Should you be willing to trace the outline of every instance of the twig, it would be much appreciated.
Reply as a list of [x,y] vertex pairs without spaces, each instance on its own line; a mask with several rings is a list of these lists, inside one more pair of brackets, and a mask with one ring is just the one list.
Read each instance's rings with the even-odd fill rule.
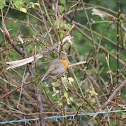
[[48,35],[50,39],[52,46],[53,44],[53,40],[50,34],[47,26],[46,21],[44,17],[43,13],[40,6],[39,5],[40,14],[41,12],[41,17],[43,21]]
[[[72,22],[72,25],[74,25],[76,29],[80,32],[88,39],[92,42],[92,38],[90,37],[85,33],[78,27]],[[117,60],[117,57],[109,51],[107,49],[101,45],[100,46],[99,48],[101,49],[113,57],[113,58]],[[126,62],[123,62],[120,58],[119,61],[123,66],[125,63]],[[70,19],[68,17],[64,16],[65,19],[70,22]],[[99,42],[98,44],[95,40],[94,43],[95,41],[95,45],[99,46]]]
[[[84,11],[88,22],[91,34],[91,36],[94,48],[95,48],[94,35],[93,36],[92,25],[90,23],[89,18],[87,12],[85,8],[85,6],[83,2],[83,0],[81,0],[83,8]],[[96,51],[96,50],[95,49],[95,51]]]
[[[19,86],[17,87],[12,90],[8,92],[4,95],[0,97],[0,99],[2,99],[6,97],[15,91],[21,88],[21,86]],[[24,84],[23,85],[22,87],[31,83],[33,81],[30,81]]]
[[102,109],[110,103],[108,102],[112,102],[111,101],[118,91],[125,85],[126,85],[126,80],[124,81],[123,82],[119,87],[115,89],[111,96],[109,98],[101,107],[101,109]]
[[[2,24],[4,31],[1,29],[2,33],[6,36],[5,37],[8,41],[14,48],[18,53],[24,57],[25,57],[25,52],[18,47],[14,42],[9,33],[4,23],[4,19],[2,17]],[[43,111],[43,107],[42,98],[39,87],[35,81],[33,81],[34,84],[36,86],[38,99],[39,104],[40,116],[40,125],[43,126],[41,125],[45,124],[44,119],[44,114],[42,113]],[[31,75],[33,79],[33,80],[37,77],[35,77],[35,73],[34,72],[31,64],[27,66],[29,67],[28,68]]]
[[82,61],[75,63],[68,66],[68,68],[79,65],[84,64],[87,62],[85,61]]
[[[117,76],[119,73],[119,49],[120,35],[120,17],[119,19],[120,13],[120,9],[119,0],[117,0],[118,13],[117,14]],[[117,78],[117,85],[119,81],[119,76],[115,77]]]
[[20,92],[19,98],[18,102],[17,107],[18,108],[20,101],[22,92],[23,86],[24,81],[25,83],[25,78],[26,66],[25,69],[22,80]]

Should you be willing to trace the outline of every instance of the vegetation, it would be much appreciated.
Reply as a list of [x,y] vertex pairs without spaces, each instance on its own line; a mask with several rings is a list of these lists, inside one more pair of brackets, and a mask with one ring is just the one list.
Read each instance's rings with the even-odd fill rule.
[[[126,112],[114,113],[80,117],[76,116],[72,118],[61,118],[57,120],[49,119],[44,119],[44,117],[59,115],[68,115],[72,114],[101,112],[111,110],[121,110],[126,109],[126,61],[126,20],[125,11],[126,1],[122,0],[112,1],[108,0],[104,1],[89,1],[79,0],[75,1],[65,0],[32,0],[34,1],[26,0],[0,0],[1,17],[0,30],[1,39],[0,40],[0,122],[12,120],[19,120],[24,118],[39,118],[39,121],[31,121],[27,122],[27,126],[36,126],[40,125],[53,126],[84,126],[82,125],[107,126],[124,126],[126,123]],[[40,81],[47,69],[50,62],[62,52],[65,53],[69,61],[69,66],[64,75],[50,75],[42,82]],[[23,121],[18,123],[6,124],[9,125],[24,125]]]

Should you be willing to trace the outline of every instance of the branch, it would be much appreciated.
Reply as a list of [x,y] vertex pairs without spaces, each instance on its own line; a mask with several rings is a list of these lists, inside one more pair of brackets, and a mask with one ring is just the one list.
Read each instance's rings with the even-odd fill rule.
[[125,85],[126,85],[126,80],[124,81],[123,82],[118,88],[117,87],[113,93],[109,98],[101,107],[101,109],[102,109],[110,103],[108,102],[112,102],[111,101],[118,91]]
[[[95,41],[94,40],[95,45],[99,46],[100,50],[101,49],[107,53],[111,56],[116,60],[117,60],[117,56],[116,56],[106,49],[106,48],[101,45],[98,44],[100,43],[98,43]],[[74,21],[70,24],[74,25],[75,28],[89,40],[92,42],[93,41],[91,37],[90,37],[79,28],[74,22]],[[64,15],[64,17],[69,23],[70,21],[70,19],[68,17]],[[123,66],[125,63],[126,62],[123,62],[120,58],[119,61]]]
[[[4,30],[3,31],[0,27],[0,29],[5,36],[5,39],[9,40],[8,41],[14,48],[18,53],[24,57],[26,56],[27,58],[28,58],[28,54],[27,56],[26,55],[24,51],[19,48],[14,42],[11,37],[4,23],[4,20],[2,16],[2,25]],[[42,113],[43,111],[43,106],[41,92],[39,88],[39,87],[35,81],[33,81],[34,84],[36,88],[37,92],[38,101],[39,105],[40,116],[39,120],[40,118],[40,126],[41,126],[45,125],[44,118],[44,114]],[[35,75],[34,70],[33,72],[32,64],[30,64],[29,63],[28,68],[33,80],[36,78]]]

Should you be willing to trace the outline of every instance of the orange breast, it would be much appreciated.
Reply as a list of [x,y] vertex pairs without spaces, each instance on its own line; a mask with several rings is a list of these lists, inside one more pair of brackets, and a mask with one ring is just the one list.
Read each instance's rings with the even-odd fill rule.
[[58,60],[64,64],[64,69],[67,69],[68,65],[68,62],[66,58],[64,59],[60,59]]

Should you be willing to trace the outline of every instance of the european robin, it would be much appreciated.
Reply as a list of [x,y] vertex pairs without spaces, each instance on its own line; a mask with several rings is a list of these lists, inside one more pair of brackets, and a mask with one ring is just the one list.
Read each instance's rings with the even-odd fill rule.
[[50,63],[47,71],[42,78],[41,81],[43,81],[46,76],[51,73],[52,74],[61,74],[65,72],[68,66],[68,61],[65,55],[64,54],[60,54],[59,56]]

